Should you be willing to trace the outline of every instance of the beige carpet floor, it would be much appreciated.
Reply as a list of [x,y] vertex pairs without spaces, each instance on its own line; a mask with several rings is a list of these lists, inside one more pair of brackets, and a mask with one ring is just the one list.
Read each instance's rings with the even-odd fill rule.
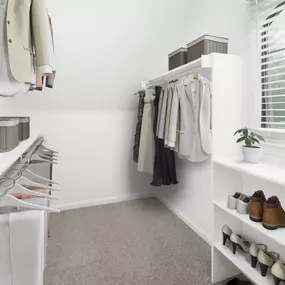
[[50,222],[50,228],[51,236],[49,240],[48,257],[48,263],[45,275],[45,285],[210,285],[210,247],[194,232],[175,215],[156,199],[146,199],[68,211],[51,215]]

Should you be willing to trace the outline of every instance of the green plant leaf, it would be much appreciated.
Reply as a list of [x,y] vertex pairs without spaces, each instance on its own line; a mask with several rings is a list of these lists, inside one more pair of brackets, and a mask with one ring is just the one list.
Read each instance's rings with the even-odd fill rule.
[[240,129],[235,132],[234,135],[235,137],[236,134],[244,132],[246,129],[247,128],[242,128],[244,129]]
[[249,133],[248,129],[244,129],[243,131],[243,135],[247,137],[249,134]]
[[245,143],[247,147],[248,145],[248,147],[252,146],[252,144],[249,138],[247,136],[245,139]]
[[260,144],[260,141],[257,139],[253,137],[250,137],[250,141],[251,140],[253,144],[256,143]]
[[237,143],[239,143],[245,140],[247,138],[244,136],[240,138],[237,140]]
[[251,135],[256,137],[260,140],[265,142],[264,138],[260,135],[254,132],[251,132]]

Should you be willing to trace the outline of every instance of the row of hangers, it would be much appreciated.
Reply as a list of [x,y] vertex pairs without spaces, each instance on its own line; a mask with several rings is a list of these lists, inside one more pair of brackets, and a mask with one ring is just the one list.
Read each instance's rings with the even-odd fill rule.
[[[168,84],[173,83],[178,81],[177,77],[176,79],[177,76],[177,74],[175,77],[171,79],[171,81],[168,80],[170,79],[165,78],[163,82],[161,83],[165,84]],[[192,73],[192,75],[190,75],[194,78],[192,79],[198,80],[199,78],[199,74],[197,73]],[[136,96],[138,96],[140,91],[139,91],[134,94]],[[184,74],[185,76],[185,72],[183,72]]]
[[[27,195],[36,198],[45,198],[51,200],[58,200],[59,198],[54,196],[38,192],[31,190],[34,188],[46,189],[50,191],[61,191],[55,185],[59,186],[59,183],[36,174],[27,168],[31,164],[40,163],[57,164],[58,157],[58,153],[55,151],[43,146],[44,139],[40,137],[27,152],[23,154],[21,158],[12,165],[0,178],[0,206],[6,206],[17,207],[36,210],[42,210],[46,212],[60,212],[59,210],[26,202],[16,197],[20,195]],[[32,177],[32,180],[27,178],[27,176]]]

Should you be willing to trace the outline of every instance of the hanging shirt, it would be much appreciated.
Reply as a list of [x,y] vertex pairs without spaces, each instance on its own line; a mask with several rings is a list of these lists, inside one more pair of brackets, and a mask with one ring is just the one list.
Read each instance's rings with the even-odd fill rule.
[[7,42],[6,19],[7,10],[8,4],[8,0],[0,0],[0,96],[8,97],[12,97],[19,96],[26,94],[29,90],[31,84],[21,83],[16,81],[11,72],[9,62],[8,47]]

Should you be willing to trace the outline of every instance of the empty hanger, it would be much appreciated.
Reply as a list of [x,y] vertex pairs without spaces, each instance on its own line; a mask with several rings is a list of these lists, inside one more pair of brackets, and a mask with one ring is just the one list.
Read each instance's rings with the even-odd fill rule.
[[6,194],[22,194],[32,196],[31,198],[45,198],[49,200],[58,200],[61,198],[47,194],[41,193],[42,192],[37,192],[30,190],[19,184],[15,184],[11,189],[7,190]]
[[21,174],[24,176],[26,174],[30,175],[35,178],[40,180],[44,182],[42,183],[50,183],[56,185],[60,185],[60,183],[54,181],[41,176],[34,173],[32,171],[28,169],[27,169]]
[[21,184],[28,187],[35,187],[44,189],[48,189],[52,191],[60,191],[60,189],[52,187],[53,186],[50,186],[39,183],[34,182],[23,176],[21,176],[21,177],[17,179],[16,183],[19,184]]
[[22,201],[17,198],[12,196],[12,195],[7,194],[1,197],[0,198],[0,206],[13,206],[22,208],[26,208],[36,210],[42,210],[46,212],[55,213],[60,213],[60,210],[43,206],[41,206],[34,204]]
[[39,149],[40,149],[44,151],[50,152],[56,154],[58,154],[58,152],[48,148],[43,145],[40,145]]

